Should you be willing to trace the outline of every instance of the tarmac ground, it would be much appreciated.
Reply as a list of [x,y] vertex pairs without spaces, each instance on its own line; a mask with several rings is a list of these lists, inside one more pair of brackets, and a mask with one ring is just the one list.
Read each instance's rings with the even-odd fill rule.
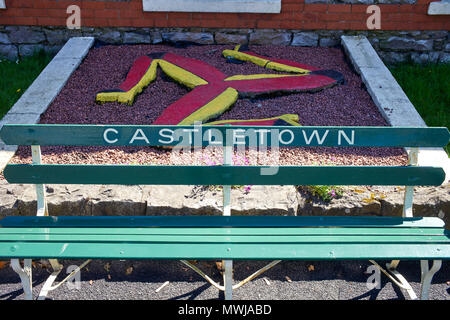
[[[178,261],[131,260],[127,261],[111,260],[94,260],[81,270],[79,280],[75,279],[64,284],[49,293],[47,299],[53,300],[224,300],[223,292],[218,290],[196,273]],[[272,300],[294,301],[307,300],[406,300],[410,299],[406,292],[395,285],[381,272],[379,286],[375,286],[376,274],[369,261],[300,261],[283,261],[253,280],[233,292],[233,300],[267,301]],[[23,300],[24,296],[19,277],[8,264],[0,270],[0,300]],[[429,300],[450,300],[450,262],[444,261],[440,270],[434,276],[429,294]],[[420,296],[420,263],[416,261],[401,261],[398,270],[409,282],[416,293]],[[268,261],[234,261],[234,284],[242,280],[266,264]],[[36,260],[33,266],[33,293],[36,298],[50,272],[44,260]],[[195,261],[196,265],[217,282],[222,283],[222,277],[215,261]],[[57,280],[63,279],[71,268],[81,265],[84,261],[76,260],[59,260],[65,266]],[[383,267],[387,261],[377,261]]]

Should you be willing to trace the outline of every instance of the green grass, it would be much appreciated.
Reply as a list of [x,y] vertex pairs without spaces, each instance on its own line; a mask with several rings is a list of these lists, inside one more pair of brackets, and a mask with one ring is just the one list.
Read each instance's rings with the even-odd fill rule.
[[30,57],[24,58],[17,62],[13,62],[3,59],[0,60],[0,119],[4,116],[30,85],[50,61],[53,56],[42,51]]
[[[428,126],[443,127],[450,128],[450,64],[435,64],[421,65],[408,62],[390,66],[389,69],[408,97]],[[450,143],[445,148],[446,152],[450,155]]]

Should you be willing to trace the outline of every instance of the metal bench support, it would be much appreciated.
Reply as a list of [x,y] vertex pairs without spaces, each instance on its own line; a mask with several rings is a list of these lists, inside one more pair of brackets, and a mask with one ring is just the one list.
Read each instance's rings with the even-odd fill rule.
[[[417,299],[417,296],[408,281],[396,270],[401,260],[394,260],[390,263],[386,264],[387,271],[382,268],[374,261],[370,260],[370,262],[374,264],[398,286],[406,291],[412,300]],[[442,264],[442,260],[434,260],[430,270],[428,260],[420,260],[421,272],[421,289],[420,300],[428,300],[429,294],[429,290],[433,276],[440,269]],[[402,217],[413,217],[413,198],[414,186],[406,186],[405,190],[403,208]],[[411,148],[408,152],[408,166],[418,166],[418,148]]]
[[431,269],[429,268],[429,264],[428,260],[421,260],[421,294],[420,296],[421,300],[428,300],[429,296],[429,291],[434,274],[438,271],[439,271],[442,265],[442,261],[440,260],[433,260],[433,263]]
[[24,291],[26,301],[27,300],[31,300],[33,299],[32,290],[32,260],[30,259],[24,259],[24,266],[22,267],[20,263],[19,259],[11,259],[11,266],[14,271],[20,276],[22,286]]
[[[57,259],[49,259],[49,262],[53,269],[52,274],[48,277],[41,290],[38,297],[38,300],[45,300],[49,292],[57,288],[61,285],[74,277],[82,268],[88,264],[91,260],[86,261],[78,268],[72,272],[64,279],[54,286],[53,285],[58,275],[63,269],[63,265],[59,263]],[[20,277],[26,300],[33,300],[32,289],[32,259],[24,259],[24,267],[21,266],[19,259],[12,259],[11,264],[12,268]],[[48,216],[48,207],[45,192],[45,184],[36,184],[37,204],[37,211],[36,216]],[[32,160],[33,164],[41,164],[42,159],[40,146],[31,146],[32,154]]]

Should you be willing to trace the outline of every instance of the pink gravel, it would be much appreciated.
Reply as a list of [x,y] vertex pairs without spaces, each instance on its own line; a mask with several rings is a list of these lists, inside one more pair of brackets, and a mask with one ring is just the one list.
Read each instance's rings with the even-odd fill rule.
[[[234,46],[193,46],[186,48],[176,48],[164,45],[138,45],[134,46],[106,46],[92,49],[80,66],[72,75],[65,86],[41,118],[40,123],[51,124],[127,124],[150,125],[166,107],[186,94],[188,90],[174,82],[160,71],[157,80],[151,84],[137,98],[133,106],[116,103],[95,104],[95,92],[107,89],[117,88],[125,78],[134,60],[142,55],[158,52],[171,52],[188,57],[204,60],[229,76],[238,74],[275,73],[250,63],[240,64],[227,63],[221,54],[224,49],[232,49]],[[220,116],[217,120],[234,119],[253,119],[271,117],[283,114],[298,114],[302,125],[310,126],[388,126],[366,90],[359,76],[351,69],[342,50],[337,48],[318,48],[263,46],[251,46],[250,50],[262,55],[291,60],[323,69],[331,69],[341,72],[345,78],[345,83],[319,92],[283,95],[269,98],[251,99],[239,99],[231,109]],[[43,146],[43,163],[118,164],[206,164],[212,161],[220,164],[221,158],[220,150],[206,152],[198,158],[200,162],[193,162],[194,157],[185,155],[177,159],[171,159],[170,151],[149,147],[125,147],[105,148],[101,147]],[[305,165],[322,164],[345,165],[405,165],[407,161],[406,153],[400,148],[338,148],[319,147],[315,148],[281,148],[279,156],[279,165]],[[19,147],[18,151],[11,162],[16,163],[31,163],[30,147]],[[246,151],[248,164],[273,164],[274,158],[265,159],[250,151]]]

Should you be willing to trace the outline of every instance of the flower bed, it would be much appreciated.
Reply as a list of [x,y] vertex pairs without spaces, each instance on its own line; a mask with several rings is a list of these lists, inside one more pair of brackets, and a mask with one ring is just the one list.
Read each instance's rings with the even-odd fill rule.
[[[186,94],[189,90],[175,82],[158,70],[157,79],[138,96],[132,106],[115,102],[110,102],[99,105],[95,101],[96,92],[117,87],[122,83],[135,60],[141,56],[158,52],[171,52],[182,56],[201,60],[211,65],[228,76],[240,74],[277,73],[276,71],[265,69],[251,63],[237,64],[229,63],[222,55],[223,50],[232,48],[232,46],[190,46],[186,48],[178,48],[166,45],[145,45],[127,46],[106,46],[93,48],[80,66],[73,74],[60,93],[42,116],[40,123],[55,124],[152,124],[166,108]],[[261,55],[294,61],[322,69],[336,70],[344,75],[345,83],[313,93],[302,93],[270,95],[240,99],[227,111],[214,120],[259,119],[269,118],[283,114],[291,114],[298,115],[300,125],[329,126],[388,126],[365,89],[359,76],[351,69],[342,50],[338,48],[257,46],[252,46],[250,50]],[[117,147],[113,148],[91,147],[53,147],[43,147],[43,162],[48,163],[161,164],[190,164],[193,158],[188,155],[182,156],[174,162],[170,155],[170,151],[147,147]],[[302,165],[323,164],[348,165],[405,165],[407,160],[406,154],[400,148],[284,148],[280,150],[279,165],[298,164]],[[274,157],[257,157],[256,153],[248,151],[246,157],[250,164],[273,164]],[[13,161],[17,163],[32,161],[29,148],[20,147]],[[204,156],[220,161],[222,154],[213,150]]]

